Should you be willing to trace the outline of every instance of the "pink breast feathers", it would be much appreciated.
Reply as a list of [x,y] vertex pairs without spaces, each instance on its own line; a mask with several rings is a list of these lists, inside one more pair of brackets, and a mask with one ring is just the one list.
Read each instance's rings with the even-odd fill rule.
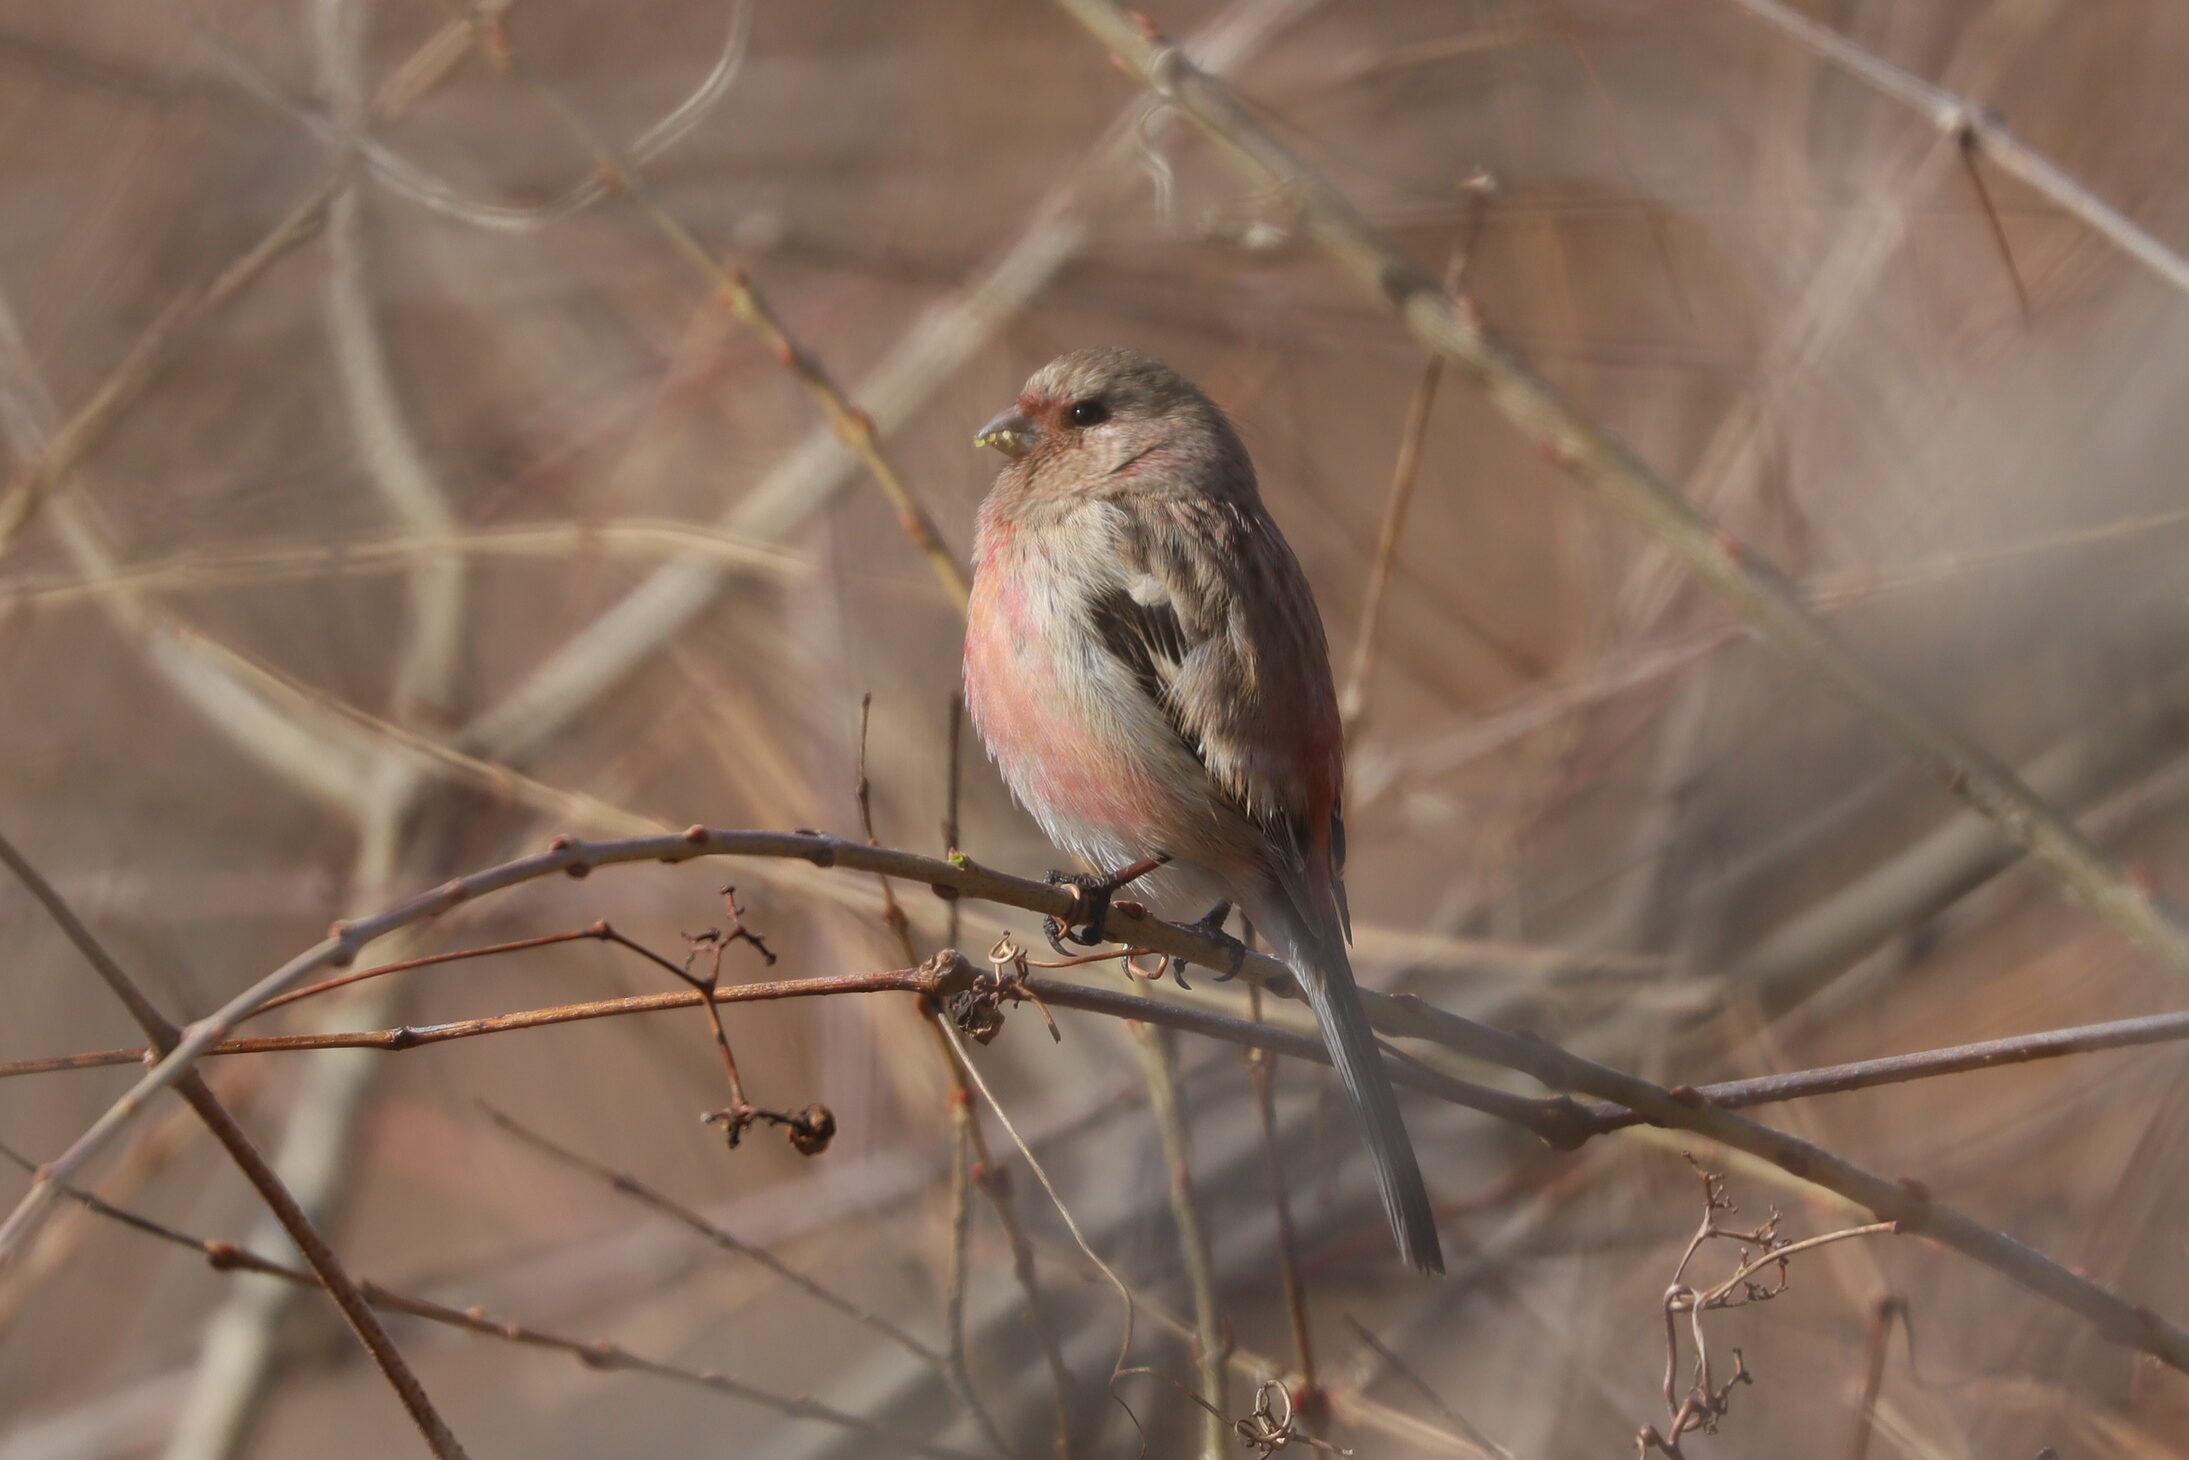
[[1110,736],[1098,733],[1086,699],[1090,686],[1063,678],[1075,659],[1056,642],[1056,630],[1002,553],[983,560],[969,607],[965,675],[968,706],[980,735],[1014,793],[1057,839],[1079,843],[1090,833],[1139,844],[1160,817],[1160,799],[1142,766]]

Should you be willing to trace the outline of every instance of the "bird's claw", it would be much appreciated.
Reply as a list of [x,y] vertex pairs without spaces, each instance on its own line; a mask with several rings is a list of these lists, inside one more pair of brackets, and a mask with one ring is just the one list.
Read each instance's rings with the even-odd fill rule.
[[[1218,983],[1228,982],[1242,971],[1248,951],[1245,943],[1225,932],[1224,925],[1232,909],[1230,901],[1216,903],[1200,920],[1181,926],[1190,931],[1196,932],[1222,945],[1231,957],[1228,968],[1215,976]],[[1191,991],[1183,976],[1187,960],[1174,956],[1167,960],[1168,970],[1181,989]]]
[[1053,948],[1062,956],[1071,956],[1063,944],[1066,939],[1084,948],[1108,941],[1106,927],[1114,893],[1163,866],[1171,859],[1167,853],[1155,852],[1112,872],[1096,875],[1051,871],[1045,880],[1050,884],[1073,887],[1076,907],[1085,909],[1087,914],[1076,926],[1053,916],[1044,917],[1044,933]]
[[1075,926],[1054,916],[1044,916],[1043,930],[1048,942],[1060,956],[1073,956],[1065,944],[1065,939],[1081,947],[1093,947],[1106,941],[1106,924],[1113,894],[1124,883],[1112,877],[1057,871],[1051,871],[1045,879],[1049,884],[1072,887],[1078,895],[1075,907],[1086,909],[1086,917]]

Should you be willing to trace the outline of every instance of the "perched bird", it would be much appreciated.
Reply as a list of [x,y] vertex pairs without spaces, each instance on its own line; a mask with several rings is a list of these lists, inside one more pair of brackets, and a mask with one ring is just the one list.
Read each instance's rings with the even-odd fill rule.
[[[1349,918],[1343,885],[1342,736],[1323,628],[1301,566],[1262,504],[1248,453],[1222,411],[1185,377],[1135,350],[1098,347],[1061,356],[1031,376],[1014,407],[988,422],[975,441],[1009,457],[980,511],[964,664],[967,703],[979,733],[1010,787],[1057,845],[1095,868],[1118,869],[1150,857],[1167,859],[1151,880],[1164,895],[1220,901],[1202,925],[1218,930],[1233,903],[1268,937],[1307,995],[1363,1133],[1401,1255],[1419,1270],[1443,1270],[1431,1204],[1357,990],[1347,951]],[[1094,893],[1081,943],[1096,941],[1111,885],[1075,878]]]

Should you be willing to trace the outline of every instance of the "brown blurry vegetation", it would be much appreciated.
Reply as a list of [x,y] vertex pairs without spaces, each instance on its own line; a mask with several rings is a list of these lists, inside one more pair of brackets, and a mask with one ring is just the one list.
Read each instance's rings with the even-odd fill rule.
[[[213,1130],[230,1110],[328,1240],[432,1405],[471,1455],[1300,1454],[1562,1457],[1631,1452],[1643,1428],[1681,1455],[2162,1456],[2189,1448],[2189,1378],[2001,1258],[2000,1234],[2169,1321],[2189,1319],[2189,1062],[2168,1024],[2125,1047],[1760,1105],[1726,1081],[2179,1010],[2189,607],[2182,375],[2189,367],[2189,13],[2156,0],[1813,0],[1802,11],[1860,50],[1835,56],[1739,0],[1192,1],[1151,13],[1422,273],[1443,278],[1568,402],[1711,516],[1728,562],[1765,562],[1925,724],[1983,747],[2089,838],[2113,901],[2060,897],[2058,847],[1956,800],[1976,762],[1923,762],[1684,566],[1674,539],[1612,513],[1479,388],[1334,264],[1310,192],[1257,179],[1114,62],[1065,5],[386,0],[75,6],[19,0],[0,22],[0,831],[84,924],[76,940],[22,880],[0,882],[0,1063],[135,1046],[224,1006],[345,920],[572,835],[546,876],[392,930],[367,961],[529,943],[348,984],[265,1012],[246,1036],[394,1029],[645,996],[648,1009],[419,1043],[214,1058],[71,1177],[110,1206],[62,1202],[0,1274],[0,1457],[384,1455],[423,1449],[397,1401]],[[1038,931],[1051,853],[955,728],[958,569],[990,470],[968,437],[1051,354],[1105,341],[1140,345],[1200,379],[1236,417],[1321,599],[1351,714],[1350,881],[1362,975],[1410,1069],[1409,1119],[1443,1215],[1450,1276],[1421,1282],[1392,1260],[1352,1131],[1290,1004],[1208,973],[1123,989],[1116,959],[1028,972],[991,946]],[[143,1074],[129,1061],[0,1079],[0,1143],[35,1163],[61,1155]],[[973,865],[777,853],[614,867],[588,849],[693,824],[835,835]],[[1971,103],[1956,116],[1873,72],[1866,56]],[[1785,1137],[1889,1180],[1872,1202]],[[823,997],[757,997],[761,980],[836,979]],[[689,1008],[719,971],[719,1024]]]

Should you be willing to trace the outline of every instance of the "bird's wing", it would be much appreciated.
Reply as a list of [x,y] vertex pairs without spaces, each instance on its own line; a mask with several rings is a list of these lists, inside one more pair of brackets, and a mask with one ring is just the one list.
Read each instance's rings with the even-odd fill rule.
[[1206,498],[1141,503],[1125,518],[1118,575],[1094,593],[1089,608],[1105,645],[1128,669],[1208,775],[1216,792],[1262,832],[1268,871],[1306,917],[1343,935],[1350,931],[1343,893],[1342,738],[1323,631],[1303,572],[1273,523],[1257,508]]

